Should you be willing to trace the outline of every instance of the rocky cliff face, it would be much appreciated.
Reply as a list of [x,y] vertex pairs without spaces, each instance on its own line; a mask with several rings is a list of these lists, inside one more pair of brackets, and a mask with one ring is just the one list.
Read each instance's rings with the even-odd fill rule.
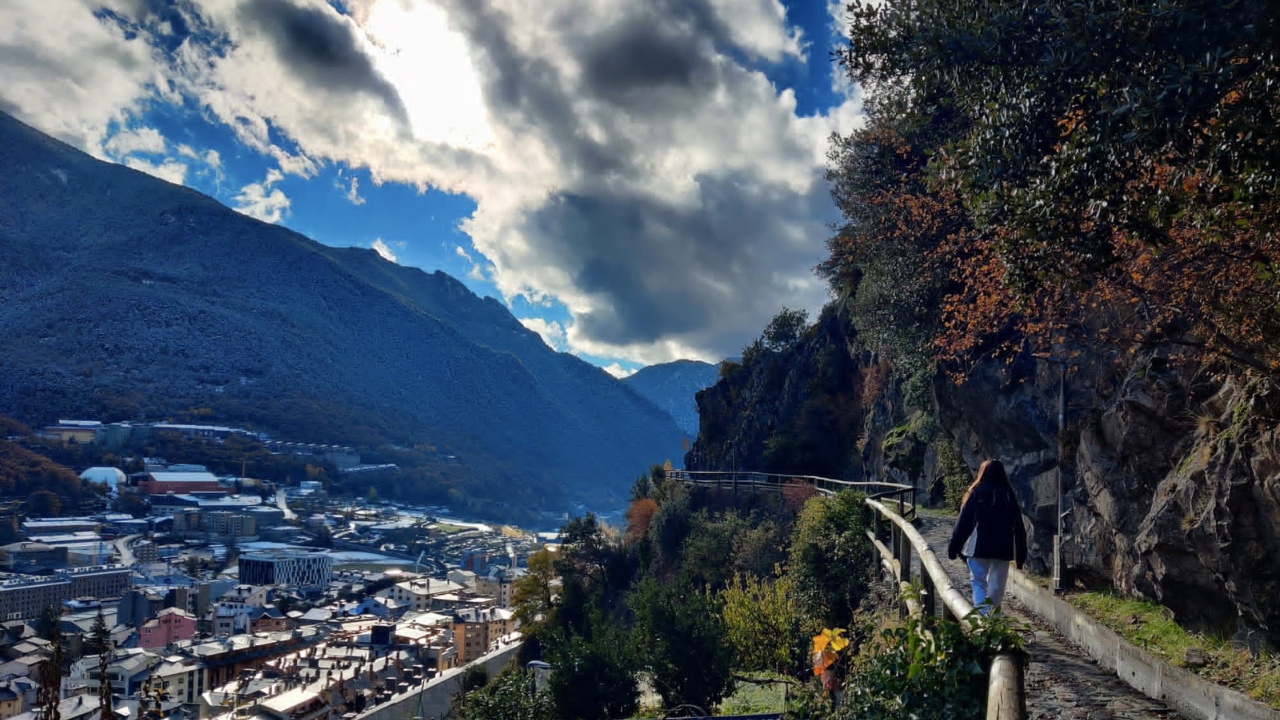
[[[1072,359],[1067,376],[1063,474],[1066,540],[1063,554],[1073,577],[1088,586],[1107,586],[1162,602],[1183,622],[1279,643],[1280,630],[1280,392],[1259,381],[1216,373],[1175,353],[1159,351],[1116,359],[1086,352]],[[1030,357],[979,363],[959,383],[939,372],[921,393],[914,380],[897,379],[856,349],[856,332],[828,314],[788,354],[756,360],[697,396],[704,421],[692,464],[705,469],[728,468],[733,454],[740,469],[820,474],[851,479],[883,477],[914,482],[940,503],[949,489],[962,488],[982,461],[993,456],[1006,463],[1026,514],[1033,570],[1050,569],[1057,505],[1059,366]],[[844,423],[801,423],[802,407],[841,407]],[[947,455],[959,458],[948,468]]]
[[[1144,354],[1120,365],[1083,354],[1068,373],[1064,476],[1066,514],[1064,558],[1078,580],[1152,598],[1172,609],[1179,620],[1221,631],[1255,630],[1280,640],[1280,428],[1277,424],[1280,397],[1259,383],[1213,374],[1175,354]],[[1050,564],[1056,505],[1058,371],[1055,365],[1025,357],[1010,364],[982,364],[960,385],[939,377],[934,386],[939,427],[954,441],[970,468],[990,456],[1004,460],[1022,500],[1031,532],[1033,566],[1043,570]]]

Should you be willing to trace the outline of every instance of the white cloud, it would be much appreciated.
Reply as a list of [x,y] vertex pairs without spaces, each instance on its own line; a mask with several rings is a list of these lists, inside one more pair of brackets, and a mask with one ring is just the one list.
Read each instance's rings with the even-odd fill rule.
[[[193,0],[144,16],[151,3],[106,0],[137,27],[134,39],[75,0],[19,0],[0,4],[0,45],[38,49],[41,63],[14,62],[0,53],[0,97],[46,130],[72,130],[92,139],[148,101],[191,103],[289,176],[315,177],[328,163],[369,172],[374,183],[395,182],[467,194],[477,206],[461,226],[477,253],[467,276],[491,280],[508,300],[521,296],[536,304],[562,302],[574,319],[562,342],[573,351],[646,363],[690,356],[713,360],[738,352],[783,305],[816,310],[826,299],[825,287],[809,271],[823,254],[828,222],[836,218],[822,174],[828,134],[852,129],[861,120],[857,93],[826,113],[798,117],[795,95],[755,67],[755,62],[827,62],[826,38],[803,38],[778,0],[537,0],[349,0],[340,6],[321,0]],[[243,212],[277,222],[289,207],[288,198],[269,180],[245,186],[235,200]],[[65,63],[81,89],[101,76],[108,87],[103,98],[77,98],[51,69]],[[201,27],[201,36],[173,37],[175,27]],[[80,39],[107,52],[105,59],[69,41]],[[45,29],[62,42],[49,44],[28,28]],[[40,17],[30,26],[12,4]],[[164,56],[156,38],[179,50]]]
[[108,19],[99,19],[92,11],[98,6],[79,0],[5,0],[0,3],[0,93],[0,106],[20,119],[101,158],[101,146],[111,123],[124,123],[154,91],[157,82],[161,80],[162,65],[150,43],[153,37],[146,31],[129,33]]
[[359,195],[358,186],[358,178],[354,176],[350,178],[350,185],[349,190],[345,195],[348,200],[355,205],[359,206],[365,204],[366,200]]
[[109,138],[103,147],[109,155],[119,158],[135,153],[156,154],[164,154],[166,150],[166,141],[157,129],[146,127],[129,130],[121,130]]
[[559,322],[536,318],[519,318],[520,322],[527,328],[537,333],[550,348],[563,351],[566,337],[565,328]]
[[380,238],[376,238],[370,246],[376,252],[384,259],[393,263],[398,263],[398,259],[389,246]]
[[136,157],[128,157],[124,159],[123,164],[133,169],[141,171],[171,183],[180,184],[184,182],[188,166],[171,159],[167,159],[158,164],[152,163]]
[[612,363],[601,368],[616,378],[622,379],[634,374],[638,370],[623,368],[619,363]]
[[459,246],[455,246],[455,253],[460,257],[468,261],[469,262],[473,262],[472,257],[463,247]]
[[271,168],[263,182],[246,185],[234,199],[236,204],[234,208],[240,212],[268,223],[279,223],[290,206],[292,201],[279,189],[270,186],[283,179],[283,175],[279,169]]

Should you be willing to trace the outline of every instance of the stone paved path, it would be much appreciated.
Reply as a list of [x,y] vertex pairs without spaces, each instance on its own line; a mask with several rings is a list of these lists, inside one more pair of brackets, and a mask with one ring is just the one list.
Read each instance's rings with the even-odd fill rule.
[[[1003,608],[1034,632],[1026,647],[1031,659],[1026,674],[1028,716],[1032,720],[1185,720],[1183,716],[1169,709],[1162,703],[1146,697],[1094,662],[1071,642],[1032,615],[1016,598],[1006,595]],[[918,529],[938,556],[957,588],[969,594],[968,569],[959,561],[947,561],[945,550],[955,521],[950,518],[922,516]],[[913,577],[919,577],[919,558],[913,558]]]

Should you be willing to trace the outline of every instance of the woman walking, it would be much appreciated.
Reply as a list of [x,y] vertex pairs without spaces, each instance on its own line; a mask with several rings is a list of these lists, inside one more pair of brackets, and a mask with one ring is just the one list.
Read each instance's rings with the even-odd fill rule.
[[1010,561],[1016,561],[1017,568],[1022,569],[1026,559],[1026,535],[1018,502],[1002,463],[993,459],[982,463],[975,481],[967,490],[962,500],[961,512],[948,547],[948,557],[953,560],[958,556],[966,561],[970,571],[974,605],[984,616],[994,607],[999,607],[1003,598]]

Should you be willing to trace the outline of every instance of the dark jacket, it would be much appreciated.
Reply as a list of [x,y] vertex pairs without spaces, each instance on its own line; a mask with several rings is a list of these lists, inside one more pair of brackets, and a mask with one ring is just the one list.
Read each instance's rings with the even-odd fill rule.
[[975,488],[964,505],[948,546],[948,555],[952,560],[962,553],[969,537],[976,527],[977,534],[975,550],[972,557],[983,559],[1004,560],[1014,560],[1020,569],[1026,561],[1026,536],[1021,513],[1015,495],[1005,487],[983,483]]

